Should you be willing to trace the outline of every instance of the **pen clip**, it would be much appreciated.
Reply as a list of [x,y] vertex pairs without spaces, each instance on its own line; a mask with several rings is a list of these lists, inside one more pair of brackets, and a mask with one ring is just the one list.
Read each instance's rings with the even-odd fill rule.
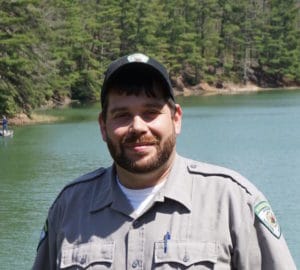
[[167,250],[168,240],[172,239],[171,238],[171,236],[169,232],[167,232],[164,236],[164,253],[167,253]]

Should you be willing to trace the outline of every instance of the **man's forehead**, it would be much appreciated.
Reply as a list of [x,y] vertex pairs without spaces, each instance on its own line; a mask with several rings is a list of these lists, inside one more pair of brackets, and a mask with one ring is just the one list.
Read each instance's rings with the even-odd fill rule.
[[108,98],[112,97],[116,97],[119,99],[124,99],[124,100],[132,98],[130,97],[140,98],[144,98],[155,99],[159,101],[157,102],[164,101],[164,99],[165,99],[161,90],[159,89],[154,89],[150,92],[146,91],[148,90],[143,89],[131,91],[124,91],[121,89],[117,89],[114,88],[110,89],[107,95],[108,95]]
[[109,93],[108,94],[108,106],[109,110],[112,110],[119,107],[129,107],[134,106],[139,103],[139,106],[150,107],[162,107],[167,103],[161,95],[159,96],[154,97],[148,96],[142,91],[138,94],[130,94],[122,92],[117,92],[113,91]]

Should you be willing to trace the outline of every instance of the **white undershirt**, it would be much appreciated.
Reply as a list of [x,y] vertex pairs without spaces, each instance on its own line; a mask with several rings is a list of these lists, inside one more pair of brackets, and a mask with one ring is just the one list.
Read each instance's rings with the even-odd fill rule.
[[144,210],[147,205],[153,198],[157,193],[163,186],[166,181],[165,180],[152,187],[147,188],[143,189],[131,189],[127,188],[123,185],[122,185],[117,176],[117,182],[122,191],[128,199],[133,207],[134,209],[134,213],[138,215]]

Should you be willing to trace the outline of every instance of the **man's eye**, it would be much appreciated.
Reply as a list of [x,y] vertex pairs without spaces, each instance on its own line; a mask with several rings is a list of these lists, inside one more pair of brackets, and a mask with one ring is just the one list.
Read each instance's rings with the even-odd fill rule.
[[160,114],[160,111],[154,110],[151,110],[144,112],[145,117],[147,117],[154,118]]
[[156,110],[152,110],[147,112],[149,113],[147,114],[159,114],[160,112]]
[[124,113],[117,113],[113,115],[114,120],[115,119],[119,119],[126,118],[130,116],[128,113],[122,112]]

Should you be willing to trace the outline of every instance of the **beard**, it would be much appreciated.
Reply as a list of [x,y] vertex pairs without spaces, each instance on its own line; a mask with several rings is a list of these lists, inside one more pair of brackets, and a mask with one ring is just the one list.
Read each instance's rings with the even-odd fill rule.
[[[155,137],[149,138],[144,138],[133,134],[129,137],[124,140],[119,146],[115,144],[107,137],[107,145],[110,153],[115,163],[124,169],[132,173],[148,173],[154,171],[159,168],[163,166],[169,159],[175,147],[176,141],[176,136],[174,130],[170,136],[169,136],[163,144],[161,144],[159,139]],[[143,165],[139,164],[138,161],[132,159],[127,155],[125,150],[124,143],[133,143],[138,141],[139,143],[148,142],[152,142],[156,150],[156,154],[148,159]]]

